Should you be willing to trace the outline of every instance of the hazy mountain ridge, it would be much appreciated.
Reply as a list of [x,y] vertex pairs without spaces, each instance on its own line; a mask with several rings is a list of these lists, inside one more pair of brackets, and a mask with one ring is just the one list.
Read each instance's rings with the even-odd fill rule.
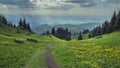
[[84,30],[87,29],[91,30],[92,29],[96,26],[101,25],[100,23],[85,23],[83,24],[74,25],[72,24],[61,24],[52,26],[47,24],[37,25],[39,26],[33,26],[32,29],[35,33],[42,33],[46,31],[50,31],[52,28],[53,27],[58,28],[59,27],[68,28],[70,32],[71,30],[72,33],[77,32],[79,32]]

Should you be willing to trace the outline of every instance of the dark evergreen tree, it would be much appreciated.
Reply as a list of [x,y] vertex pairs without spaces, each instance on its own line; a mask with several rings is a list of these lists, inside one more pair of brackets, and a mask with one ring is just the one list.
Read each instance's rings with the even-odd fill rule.
[[26,23],[25,17],[24,20],[20,19],[19,24],[19,26],[18,27],[22,29],[27,30],[31,32],[33,31],[31,29],[29,23]]
[[22,28],[22,19],[20,19],[19,22],[19,27]]
[[71,41],[71,32],[67,32],[66,34],[66,38],[65,39],[69,41],[70,39]]
[[71,40],[71,32],[68,31],[68,28],[64,29],[65,28],[57,28],[56,33],[56,37],[60,38],[61,39],[67,40]]
[[48,31],[47,30],[46,35],[49,35],[51,33]]
[[108,33],[108,29],[107,31],[109,25],[108,21],[105,21],[105,23],[103,23],[101,33],[103,34]]
[[110,31],[111,33],[114,29],[114,27],[116,19],[116,11],[114,11],[114,13],[110,21],[109,26]]
[[89,33],[89,31],[90,30],[86,29],[85,30],[84,29],[82,33],[85,34]]
[[88,35],[88,38],[92,38],[92,34],[90,32]]
[[95,37],[95,27],[91,32],[92,37]]
[[27,30],[32,31],[28,22],[25,27]]
[[24,29],[28,29],[29,31],[29,24],[27,24],[25,18],[24,19],[22,25]]
[[82,34],[80,31],[77,41],[78,40],[82,40],[83,39]]
[[94,28],[90,33],[91,37],[93,37],[101,35],[101,30],[102,30],[101,26],[98,26]]
[[96,26],[94,30],[95,36],[97,36],[101,35],[101,28],[102,27],[98,26],[97,27]]
[[119,10],[117,17],[116,22],[115,20],[114,30],[116,30],[120,29],[120,12]]
[[56,34],[54,26],[51,31],[51,34],[55,36]]
[[0,23],[1,23],[5,25],[7,25],[7,20],[4,16],[0,16]]

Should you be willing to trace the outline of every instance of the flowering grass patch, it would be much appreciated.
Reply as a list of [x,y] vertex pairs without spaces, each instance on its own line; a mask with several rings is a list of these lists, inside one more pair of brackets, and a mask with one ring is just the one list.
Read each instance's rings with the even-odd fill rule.
[[[94,38],[81,41],[76,41],[74,40],[70,42],[58,42],[53,48],[53,53],[56,59],[60,65],[61,68],[119,68],[120,66],[120,47],[119,43],[120,45],[119,39],[120,41],[120,37],[116,37],[120,34],[119,32],[114,32],[116,33],[113,33],[109,35],[104,35],[103,38],[98,39]],[[113,43],[109,41],[114,41]]]
[[[47,36],[42,36],[37,34],[33,34],[29,36],[25,34],[17,34],[15,33],[11,35],[13,35],[12,37],[6,36],[5,35],[1,33],[0,36],[0,68],[25,68],[23,67],[27,68],[31,68],[29,67],[33,68],[40,67],[40,64],[44,64],[44,59],[43,61],[44,53],[44,49],[43,51],[44,46],[45,46],[52,42],[51,38],[50,38]],[[38,40],[38,43],[36,43],[30,42],[26,40],[28,38],[33,38]],[[25,43],[19,44],[21,43],[17,43],[13,40],[17,39],[19,42],[19,40],[23,42]]]

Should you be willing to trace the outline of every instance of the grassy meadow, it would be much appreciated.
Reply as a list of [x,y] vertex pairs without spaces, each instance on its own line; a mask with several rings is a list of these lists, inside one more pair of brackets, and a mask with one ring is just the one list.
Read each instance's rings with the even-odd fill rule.
[[[47,68],[47,67],[44,56],[45,54],[45,46],[51,46],[52,54],[56,62],[59,66],[61,68],[120,68],[120,37],[117,36],[120,36],[120,31],[109,34],[104,35],[89,39],[87,39],[87,35],[84,35],[84,40],[80,41],[78,41],[74,39],[70,41],[61,40],[49,35],[47,36],[45,36],[37,34],[31,34],[28,32],[24,30],[22,30],[11,28],[12,27],[3,26],[0,30],[0,68]],[[31,42],[26,40],[28,39],[33,39],[38,41],[36,42]],[[22,41],[22,43],[15,42],[15,40],[20,41]],[[19,30],[19,34],[17,31]],[[54,46],[53,44],[54,41]]]
[[120,66],[120,37],[118,37],[120,34],[120,32],[113,32],[115,33],[108,34],[101,36],[93,38],[80,41],[73,40],[69,42],[58,42],[57,41],[56,46],[53,47],[53,54],[60,67],[61,68],[119,68]]
[[[11,28],[11,27],[4,26],[0,28],[0,68],[25,68],[23,67],[28,68],[37,68],[39,67],[41,63],[42,63],[45,67],[43,58],[44,56],[44,51],[43,47],[50,44],[52,40],[50,39],[53,37],[49,36],[44,36],[37,34],[31,34],[27,31],[22,30],[18,29]],[[34,39],[38,41],[37,43],[35,42],[30,42],[26,40],[29,39]],[[15,40],[20,41],[22,41],[22,43],[15,42]],[[20,31],[18,34],[17,31],[20,30]]]

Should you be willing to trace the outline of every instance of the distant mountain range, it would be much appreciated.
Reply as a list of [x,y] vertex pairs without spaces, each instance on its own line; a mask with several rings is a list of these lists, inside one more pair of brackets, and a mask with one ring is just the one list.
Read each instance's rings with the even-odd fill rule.
[[77,32],[79,32],[84,30],[87,29],[92,30],[95,26],[102,25],[99,23],[85,23],[83,24],[74,25],[72,24],[62,24],[51,26],[47,24],[37,25],[38,26],[33,26],[32,29],[35,33],[42,33],[48,31],[49,31],[53,28],[52,27],[58,28],[59,27],[65,28],[68,28],[70,32],[71,30],[72,33]]

